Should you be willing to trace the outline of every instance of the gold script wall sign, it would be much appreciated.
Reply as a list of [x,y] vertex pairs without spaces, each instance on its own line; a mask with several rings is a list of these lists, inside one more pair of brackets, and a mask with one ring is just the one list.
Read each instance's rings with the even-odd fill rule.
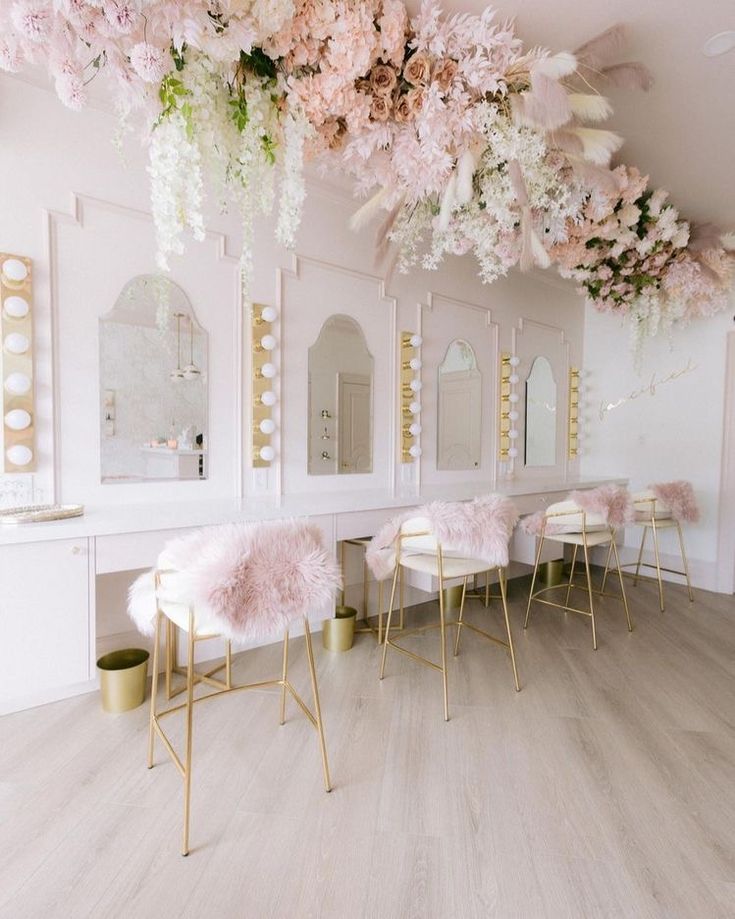
[[608,413],[626,403],[645,395],[655,396],[659,387],[663,384],[671,382],[697,369],[697,365],[693,363],[690,356],[685,366],[674,371],[663,377],[659,378],[657,372],[653,373],[648,384],[632,391],[627,395],[612,402],[602,400],[599,405],[599,419],[603,422]]

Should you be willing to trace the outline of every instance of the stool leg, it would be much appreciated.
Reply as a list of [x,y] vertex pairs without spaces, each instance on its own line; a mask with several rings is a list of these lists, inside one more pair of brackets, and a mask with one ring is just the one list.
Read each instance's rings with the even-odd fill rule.
[[653,537],[657,576],[659,596],[660,612],[664,613],[664,605],[663,586],[661,570],[659,548],[657,526],[656,527],[655,516],[652,519],[652,535]]
[[378,644],[381,645],[383,638],[383,580],[378,581]]
[[524,630],[527,628],[529,619],[531,603],[533,599],[535,582],[536,581],[540,557],[544,540],[543,534],[539,541],[536,556],[529,596],[524,624]]
[[399,565],[397,562],[393,579],[385,631],[383,643],[383,650],[379,678],[381,681],[384,677],[387,650],[389,642],[389,635],[390,629],[396,590],[396,586],[399,573]]
[[368,577],[368,568],[365,556],[363,559],[363,617],[367,625],[368,623],[368,610],[369,600]]
[[167,617],[166,622],[166,648],[165,671],[165,688],[167,701],[172,698],[172,672],[175,664],[174,655],[174,631],[175,627],[171,621]]
[[399,615],[399,630],[403,631],[404,627],[404,584],[403,569],[399,566],[399,608],[400,606]]
[[648,525],[642,526],[643,534],[639,551],[636,567],[633,583],[637,586],[640,573],[640,569],[642,561],[643,553],[648,531]]
[[688,565],[681,528],[679,521],[676,521],[676,524],[682,558],[690,602],[694,602],[694,597],[690,581]]
[[611,543],[611,548],[614,553],[617,566],[619,580],[624,607],[627,621],[628,631],[632,632],[633,628],[630,616],[625,590],[619,555],[616,543],[613,536]]
[[576,543],[573,547],[572,560],[570,572],[565,601],[565,606],[568,607],[569,603],[571,590],[573,583],[574,574],[578,549]]
[[601,595],[604,592],[608,575],[612,551],[612,541],[608,548],[608,550],[600,591]]
[[158,677],[160,646],[160,629],[162,613],[158,610],[156,614],[155,623],[153,666],[149,728],[148,752],[147,765],[149,769],[153,767],[154,741],[155,737],[156,700],[158,687]]
[[227,639],[226,646],[225,664],[226,672],[226,686],[228,690],[232,688],[232,658],[231,641]]
[[489,578],[490,572],[488,569],[485,574],[485,597],[484,602],[485,608],[488,608],[490,604],[490,582]]
[[326,793],[332,791],[323,725],[314,659],[311,635],[308,618],[304,617],[305,636],[307,653],[314,703],[314,712],[318,731],[323,770],[323,775]]
[[588,547],[586,541],[586,537],[583,536],[584,544],[584,556],[586,576],[588,592],[590,611],[592,626],[593,649],[597,650],[596,628],[595,621],[593,601],[592,586],[589,563],[589,558]]
[[508,610],[507,605],[507,583],[504,570],[498,567],[498,572],[504,616],[505,620],[507,635],[516,691],[520,691],[520,686],[516,663],[512,636]]
[[282,726],[285,722],[286,694],[287,690],[286,685],[288,670],[289,633],[287,628],[285,632],[283,645],[282,668],[281,700],[280,703],[280,723]]
[[464,578],[458,621],[457,629],[454,648],[454,657],[458,655],[461,631],[463,620],[464,608],[467,584],[467,577]]
[[443,682],[444,721],[449,721],[447,668],[446,649],[445,615],[444,592],[444,584],[441,554],[439,550],[439,594],[440,616],[441,659],[441,667]]
[[184,820],[182,844],[182,855],[187,856],[189,852],[190,801],[191,795],[193,712],[194,664],[194,620],[193,611],[189,611],[188,650],[187,674],[186,726],[186,741],[184,771]]

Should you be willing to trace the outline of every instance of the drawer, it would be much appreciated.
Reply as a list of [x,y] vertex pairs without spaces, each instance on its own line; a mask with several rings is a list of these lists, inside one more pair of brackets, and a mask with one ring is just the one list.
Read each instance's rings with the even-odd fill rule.
[[96,538],[96,573],[100,574],[154,567],[157,557],[167,541],[193,532],[193,528],[178,528],[174,529],[100,536]]
[[336,535],[337,541],[364,537],[372,537],[388,522],[395,517],[400,515],[409,508],[386,508],[374,510],[343,513],[338,515],[336,523]]

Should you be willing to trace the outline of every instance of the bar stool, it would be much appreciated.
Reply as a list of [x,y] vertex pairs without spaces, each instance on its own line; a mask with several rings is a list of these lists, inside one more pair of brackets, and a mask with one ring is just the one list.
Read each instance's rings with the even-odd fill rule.
[[[655,569],[658,587],[660,612],[664,613],[663,571],[685,577],[690,602],[694,601],[681,525],[681,521],[696,522],[699,518],[699,511],[691,483],[684,481],[673,482],[654,484],[647,489],[634,495],[632,499],[635,511],[634,524],[642,528],[642,536],[637,561],[622,567],[635,567],[635,572],[632,576],[634,585],[637,586],[641,567]],[[659,543],[659,534],[666,529],[675,529],[677,533],[683,570],[668,568],[661,565]],[[643,553],[649,529],[652,534],[655,563],[643,562]],[[607,573],[607,564],[602,586]]]
[[[456,626],[454,656],[458,654],[462,627],[468,628],[508,650],[510,657],[516,691],[520,689],[508,611],[505,569],[508,563],[508,544],[518,515],[509,499],[491,495],[463,503],[434,502],[418,510],[415,516],[393,521],[373,539],[367,557],[374,574],[379,579],[388,576],[392,563],[393,575],[379,679],[384,679],[388,647],[392,648],[414,660],[441,673],[443,688],[444,720],[449,721],[449,706],[446,628]],[[403,631],[403,637],[438,628],[440,632],[440,650],[441,660],[439,664],[407,649],[391,639],[391,625],[397,585],[404,569],[431,575],[438,580],[439,600],[439,622]],[[499,578],[500,596],[505,622],[507,641],[496,637],[463,619],[468,578],[497,569]],[[461,578],[463,583],[458,619],[448,621],[446,617],[444,587],[446,581]]]
[[[573,492],[567,500],[550,505],[546,510],[525,519],[521,524],[523,529],[539,538],[523,630],[528,628],[531,604],[535,602],[587,616],[591,619],[593,648],[598,649],[593,593],[599,596],[610,596],[622,601],[629,631],[633,630],[625,591],[616,542],[616,525],[621,525],[633,515],[627,490],[609,486],[587,492]],[[543,545],[548,540],[573,546],[571,568],[568,583],[535,589]],[[604,593],[604,581],[600,590],[593,590],[590,569],[590,548],[608,545],[608,562],[611,552],[615,556],[621,596]],[[587,590],[589,610],[569,606],[571,592],[574,588]],[[586,583],[584,587],[574,583],[575,567],[580,546],[583,550]],[[565,603],[558,603],[540,596],[551,590],[566,590]]]
[[[352,546],[361,549],[363,553],[363,616],[362,625],[355,628],[355,633],[371,633],[376,635],[378,644],[382,644],[383,636],[383,581],[377,580],[377,627],[371,624],[369,610],[369,567],[367,562],[366,551],[371,542],[371,538],[365,537],[363,538],[349,538],[341,541],[341,565],[344,579],[345,569],[345,546]],[[400,605],[401,609],[399,627],[401,631],[404,627],[403,602],[403,594],[401,593]],[[345,591],[343,585],[342,596],[342,605],[345,606]]]
[[[204,700],[243,690],[280,687],[280,724],[285,722],[287,691],[317,731],[326,792],[332,790],[308,616],[309,610],[330,607],[341,581],[335,557],[325,549],[320,531],[306,522],[296,520],[209,528],[170,542],[159,557],[157,568],[140,576],[130,589],[128,611],[141,632],[154,635],[153,673],[148,746],[148,768],[152,768],[156,735],[161,741],[184,781],[183,855],[189,854],[189,841],[194,705]],[[207,674],[197,674],[193,666],[197,643],[217,636],[245,642],[284,634],[281,674],[277,678],[237,685],[232,683],[229,647],[225,663],[226,681],[219,681]],[[159,711],[156,708],[161,650],[161,627],[164,621],[181,629],[187,635],[186,702]],[[288,679],[289,628],[299,616],[303,616],[306,648],[314,708],[310,709]],[[176,712],[185,714],[185,751],[178,755],[160,720]],[[195,684],[202,683],[214,690],[194,699]]]

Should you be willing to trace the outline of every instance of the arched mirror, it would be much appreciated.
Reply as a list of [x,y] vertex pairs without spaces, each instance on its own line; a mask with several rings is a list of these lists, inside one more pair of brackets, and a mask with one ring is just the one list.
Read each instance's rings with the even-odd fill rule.
[[338,314],[328,318],[323,325],[316,341],[309,349],[308,356],[309,417],[308,434],[308,474],[315,475],[372,473],[373,358],[369,351],[360,325],[349,316]]
[[183,290],[165,276],[145,275],[134,278],[125,285],[114,306],[99,322],[101,457],[101,479],[103,483],[116,483],[207,478],[207,404],[208,336],[197,320],[191,303]]
[[464,339],[456,339],[450,343],[438,371],[438,421],[437,468],[441,470],[465,470],[479,468],[481,460],[481,377],[473,347]]
[[538,356],[534,360],[526,382],[525,455],[525,466],[552,466],[556,465],[557,390],[551,364],[545,356]]

